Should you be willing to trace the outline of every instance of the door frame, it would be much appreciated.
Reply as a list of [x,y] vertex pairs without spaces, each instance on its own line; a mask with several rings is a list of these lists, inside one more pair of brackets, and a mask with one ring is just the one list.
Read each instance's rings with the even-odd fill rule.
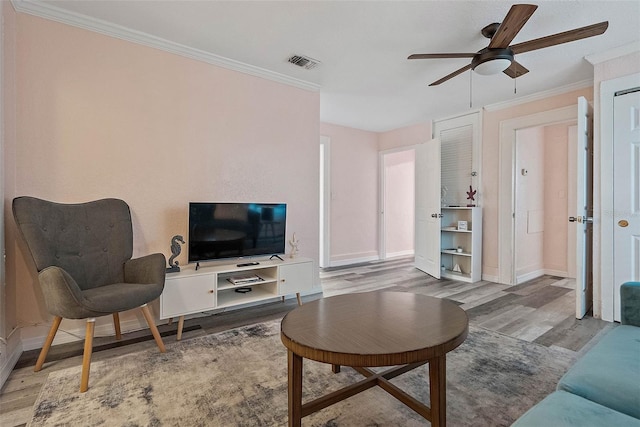
[[319,166],[322,170],[319,175],[322,180],[321,185],[322,185],[320,195],[321,200],[320,225],[320,230],[319,267],[331,267],[330,248],[330,208],[331,200],[330,153],[331,137],[320,135],[320,148],[318,149],[322,150],[322,156],[323,160]]
[[[594,249],[600,253],[594,253],[594,259],[600,259],[600,263],[594,262],[594,300],[600,302],[599,311],[594,304],[594,315],[599,313],[602,319],[608,321],[614,321],[614,294],[615,290],[614,277],[613,241],[615,221],[613,213],[614,205],[614,191],[607,191],[613,188],[613,171],[614,113],[613,108],[615,92],[640,86],[640,73],[635,73],[630,75],[601,82],[600,86],[599,131],[593,139],[599,144],[600,162],[594,162],[594,182],[600,182],[599,188],[594,196],[594,205],[599,198],[600,209],[596,210],[594,206],[594,213],[599,212],[599,219],[594,217],[594,236],[599,236],[599,245],[594,244]],[[599,150],[596,145],[595,150]],[[597,285],[596,280],[600,280]]]
[[511,119],[500,122],[499,153],[499,182],[498,252],[499,256],[498,265],[498,282],[502,284],[516,285],[514,226],[515,199],[514,195],[515,187],[515,151],[516,131],[520,129],[557,124],[576,120],[578,111],[577,104],[569,106]]

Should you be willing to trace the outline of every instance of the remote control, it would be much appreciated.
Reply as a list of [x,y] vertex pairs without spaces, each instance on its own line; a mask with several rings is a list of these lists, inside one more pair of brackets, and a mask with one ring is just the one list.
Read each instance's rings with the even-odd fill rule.
[[237,264],[237,267],[243,267],[248,266],[259,265],[259,262],[246,262],[248,263],[243,263]]

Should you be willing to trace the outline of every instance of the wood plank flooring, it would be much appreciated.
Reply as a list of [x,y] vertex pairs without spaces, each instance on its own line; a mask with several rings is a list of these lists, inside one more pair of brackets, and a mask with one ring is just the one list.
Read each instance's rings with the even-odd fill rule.
[[[379,290],[411,292],[448,299],[467,311],[471,324],[524,340],[578,354],[585,351],[614,325],[589,316],[579,321],[574,317],[575,307],[574,280],[545,276],[514,287],[483,281],[472,284],[449,280],[437,280],[414,268],[412,257],[402,259],[321,270],[320,276],[324,296]],[[61,369],[81,364],[82,342],[53,346],[43,370],[34,374],[33,369],[39,350],[24,352],[0,393],[0,427],[24,426],[30,418],[33,405],[49,373]],[[295,299],[185,320],[183,339],[214,333],[248,324],[281,318],[297,305]],[[95,361],[154,347],[155,343],[147,330],[123,334],[123,340],[119,342],[113,337],[95,337],[93,361]],[[158,326],[166,342],[175,339],[176,323]],[[303,297],[303,302],[319,298],[321,294]]]

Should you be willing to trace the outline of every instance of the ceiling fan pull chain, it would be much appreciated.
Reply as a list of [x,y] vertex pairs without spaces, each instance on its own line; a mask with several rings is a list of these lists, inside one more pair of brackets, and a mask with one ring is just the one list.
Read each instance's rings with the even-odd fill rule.
[[514,94],[517,94],[517,77],[518,77],[516,73],[516,78],[512,79],[514,80]]
[[473,70],[470,69],[469,72],[470,77],[469,94],[469,101],[470,99],[469,106],[470,110],[472,107],[472,80]]

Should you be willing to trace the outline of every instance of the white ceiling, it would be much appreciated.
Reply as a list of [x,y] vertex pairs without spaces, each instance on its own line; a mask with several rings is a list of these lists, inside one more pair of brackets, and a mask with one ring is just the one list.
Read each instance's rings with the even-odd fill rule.
[[[514,2],[500,1],[226,1],[147,0],[129,1],[80,0],[69,1],[32,1],[84,15],[229,59],[315,84],[320,85],[322,121],[372,131],[384,131],[468,111],[471,97],[475,108],[593,79],[593,67],[583,57],[601,53],[640,40],[640,1],[539,1],[537,10],[512,43],[517,43],[607,20],[610,27],[604,35],[519,55],[516,60],[529,69],[529,73],[517,79],[517,94],[514,94],[514,81],[502,73],[492,76],[473,75],[471,86],[469,71],[435,87],[427,85],[469,63],[467,59],[406,60],[411,53],[476,52],[489,43],[479,32],[487,24],[501,21]],[[293,54],[307,55],[322,62],[313,70],[300,69],[286,61]],[[14,0],[14,4],[27,3],[23,0]]]

